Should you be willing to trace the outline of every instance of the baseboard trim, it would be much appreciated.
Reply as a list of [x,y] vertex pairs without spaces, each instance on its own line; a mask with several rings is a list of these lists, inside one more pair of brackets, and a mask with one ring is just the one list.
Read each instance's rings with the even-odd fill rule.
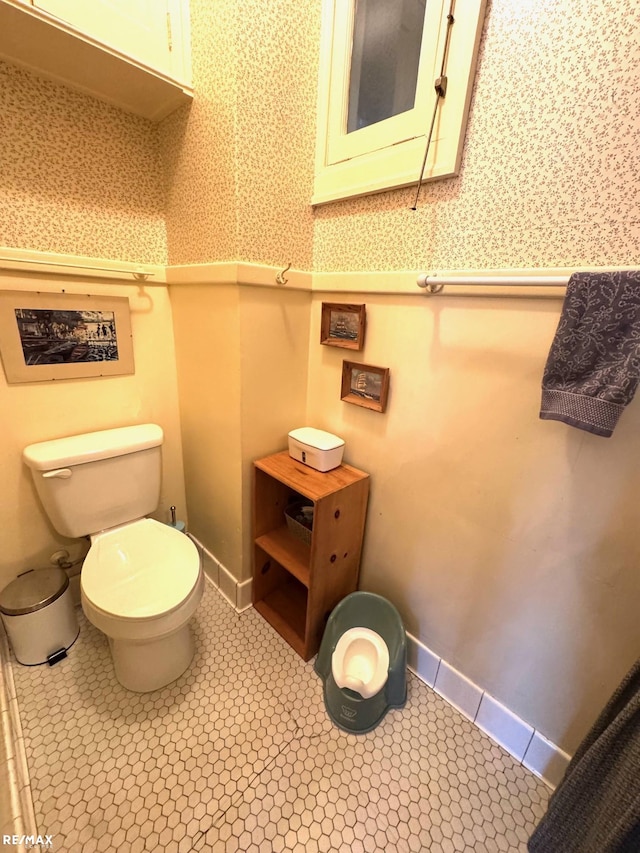
[[407,632],[408,668],[419,678],[427,684],[523,765],[553,789],[559,785],[571,757],[480,687],[439,657],[413,636]]
[[8,813],[0,815],[0,826],[3,836],[7,834],[20,836],[31,835],[37,836],[38,833],[26,756],[26,750],[15,688],[8,639],[3,625],[0,623],[0,764],[5,774],[8,787],[8,803],[3,796],[3,801],[8,807]]
[[248,580],[241,583],[238,581],[236,588],[236,608],[240,613],[252,606],[252,595],[253,579]]
[[232,607],[239,613],[249,608],[252,604],[252,579],[242,582],[238,582],[232,573],[192,534],[188,534],[190,538],[198,548],[202,556],[204,572],[208,580],[217,588]]

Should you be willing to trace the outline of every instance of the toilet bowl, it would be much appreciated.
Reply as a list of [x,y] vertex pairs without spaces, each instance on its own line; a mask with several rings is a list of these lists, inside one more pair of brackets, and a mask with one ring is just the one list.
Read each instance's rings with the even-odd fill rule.
[[158,689],[178,678],[189,666],[195,649],[188,623],[199,603],[203,593],[203,575],[199,553],[188,537],[172,528],[148,517],[92,536],[92,545],[84,562],[81,575],[81,603],[88,620],[108,637],[117,679],[124,687],[137,692],[147,692]]
[[187,624],[202,597],[203,575],[199,551],[187,535],[148,516],[158,508],[161,487],[163,430],[156,424],[142,424],[49,440],[28,446],[23,452],[24,461],[30,467],[39,498],[56,530],[65,537],[89,537],[92,545],[81,569],[81,602],[87,619],[107,636],[117,677],[123,686],[139,693],[158,689],[177,679],[188,668],[194,653],[194,642]]
[[373,630],[363,627],[355,627],[346,631],[340,638],[332,655],[332,675],[338,687],[352,689],[365,699],[370,698],[382,690],[387,681],[389,662],[389,653],[385,641]]

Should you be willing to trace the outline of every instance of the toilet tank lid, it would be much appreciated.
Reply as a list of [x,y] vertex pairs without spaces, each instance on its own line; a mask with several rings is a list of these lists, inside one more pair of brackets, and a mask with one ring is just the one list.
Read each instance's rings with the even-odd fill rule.
[[122,455],[158,446],[163,443],[163,432],[160,426],[153,424],[141,424],[66,437],[32,444],[26,447],[23,452],[23,459],[30,468],[44,471],[81,464]]

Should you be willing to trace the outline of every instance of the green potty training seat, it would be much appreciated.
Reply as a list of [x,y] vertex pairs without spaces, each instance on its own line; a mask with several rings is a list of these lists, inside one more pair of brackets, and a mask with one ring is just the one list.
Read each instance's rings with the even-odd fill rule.
[[342,730],[353,733],[366,733],[376,727],[390,708],[402,708],[406,701],[406,634],[398,611],[388,600],[376,594],[365,592],[356,592],[349,595],[338,604],[329,617],[314,667],[324,684],[324,700],[329,717]]

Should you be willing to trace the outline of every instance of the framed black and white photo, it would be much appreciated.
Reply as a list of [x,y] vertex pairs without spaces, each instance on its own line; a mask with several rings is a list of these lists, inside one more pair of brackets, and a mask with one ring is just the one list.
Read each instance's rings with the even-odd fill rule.
[[134,365],[129,302],[126,297],[110,297],[60,292],[0,291],[0,351],[7,380],[10,384],[118,375],[134,373]]
[[379,412],[386,411],[389,387],[389,379],[390,373],[389,368],[385,368],[348,361],[343,361],[341,393],[341,400]]
[[321,332],[320,344],[357,350],[362,349],[364,342],[366,315],[366,306],[362,304],[350,304],[322,303]]

